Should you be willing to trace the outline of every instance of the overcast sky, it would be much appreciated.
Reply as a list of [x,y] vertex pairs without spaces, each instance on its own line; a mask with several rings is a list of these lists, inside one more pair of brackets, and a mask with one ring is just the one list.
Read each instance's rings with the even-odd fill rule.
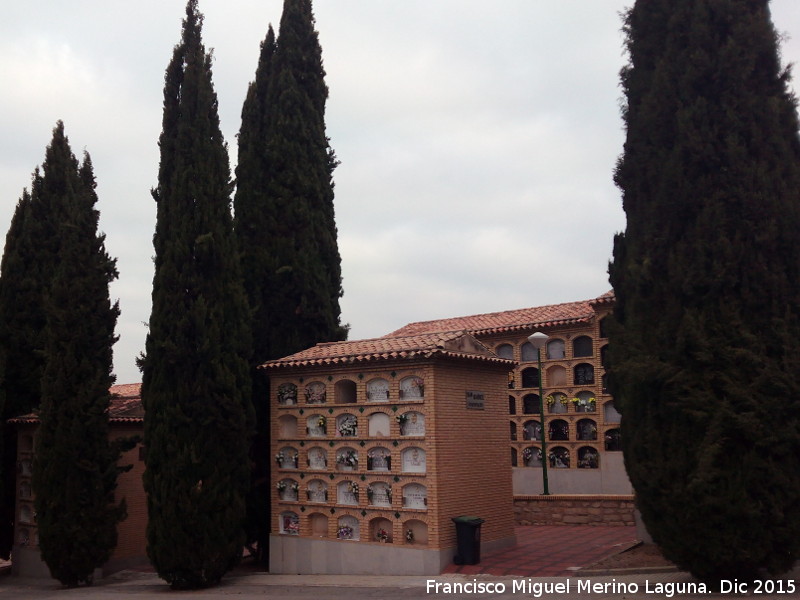
[[[609,290],[606,272],[614,233],[624,229],[624,216],[611,174],[623,144],[618,73],[625,61],[619,13],[633,0],[315,0],[314,6],[330,92],[326,117],[328,133],[341,164],[335,172],[336,211],[343,276],[342,320],[351,324],[351,340],[379,336],[410,322],[593,298]],[[110,290],[122,307],[114,358],[118,384],[141,381],[134,359],[143,348],[150,308],[155,205],[148,190],[156,185],[164,71],[180,35],[184,0],[28,0],[4,3],[0,31],[0,235],[6,235],[15,204],[41,161],[57,120],[63,120],[75,155],[90,151],[98,184],[100,223],[111,255],[117,257],[120,277]],[[242,103],[269,23],[279,25],[283,0],[200,0],[206,47],[214,49],[214,77],[224,133],[234,163]],[[800,1],[772,0],[773,20],[785,37],[783,56],[786,63],[800,60]]]

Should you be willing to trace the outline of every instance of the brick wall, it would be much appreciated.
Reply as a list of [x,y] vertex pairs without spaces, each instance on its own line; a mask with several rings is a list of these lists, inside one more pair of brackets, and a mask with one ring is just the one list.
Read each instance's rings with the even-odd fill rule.
[[[476,516],[485,520],[480,534],[484,542],[506,539],[513,535],[511,475],[508,466],[507,396],[505,388],[507,369],[495,366],[447,362],[437,366],[434,373],[434,418],[429,429],[428,443],[435,453],[432,472],[434,481],[429,494],[436,498],[434,508],[437,515],[439,547],[447,547],[456,545],[455,530],[450,518],[462,515]],[[484,408],[480,410],[466,408],[466,391],[476,391],[484,394]]]
[[[147,510],[146,495],[143,489],[142,477],[145,467],[144,461],[140,459],[140,452],[141,444],[137,444],[133,449],[123,454],[119,462],[120,465],[132,465],[132,469],[119,475],[117,481],[117,488],[114,495],[117,503],[124,498],[127,506],[127,518],[118,524],[118,543],[111,558],[111,562],[123,559],[141,558],[146,562],[146,544]],[[110,438],[142,435],[143,431],[141,424],[112,424]]]
[[618,496],[552,495],[550,496],[517,496],[514,500],[514,517],[517,525],[577,525],[634,526],[634,501],[633,496],[622,495]]

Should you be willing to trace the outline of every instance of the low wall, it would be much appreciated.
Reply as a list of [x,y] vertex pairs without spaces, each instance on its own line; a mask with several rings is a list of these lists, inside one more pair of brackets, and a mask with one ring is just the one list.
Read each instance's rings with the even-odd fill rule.
[[576,525],[635,526],[634,511],[634,499],[632,495],[551,495],[547,496],[514,496],[514,512],[515,522],[519,525]]

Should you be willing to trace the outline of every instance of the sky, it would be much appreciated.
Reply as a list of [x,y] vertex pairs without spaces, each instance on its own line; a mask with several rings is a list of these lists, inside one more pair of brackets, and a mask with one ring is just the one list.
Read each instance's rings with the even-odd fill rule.
[[[315,0],[314,8],[330,93],[326,114],[327,133],[341,163],[334,173],[336,214],[343,275],[342,321],[351,325],[350,340],[382,336],[410,322],[484,313],[594,298],[610,289],[606,273],[614,234],[626,228],[620,195],[611,178],[624,141],[618,72],[625,62],[620,14],[633,0]],[[150,312],[155,205],[149,190],[157,184],[164,70],[180,37],[184,0],[29,0],[4,3],[0,29],[0,236],[7,231],[16,204],[35,167],[41,164],[56,121],[63,120],[74,154],[90,153],[98,183],[100,227],[120,273],[110,292],[120,303],[114,370],[119,384],[141,381],[134,359],[143,349]],[[214,51],[213,75],[223,131],[234,167],[242,103],[270,22],[278,29],[283,0],[200,0],[206,47]],[[786,64],[800,60],[800,1],[772,0],[773,21],[783,36],[782,56]]]

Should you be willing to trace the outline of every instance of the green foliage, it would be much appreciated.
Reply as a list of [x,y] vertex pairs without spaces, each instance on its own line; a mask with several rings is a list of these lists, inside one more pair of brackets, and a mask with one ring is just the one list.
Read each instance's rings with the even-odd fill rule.
[[[242,126],[239,134],[235,222],[248,297],[253,313],[253,368],[270,359],[285,356],[320,342],[345,339],[347,331],[340,323],[341,268],[334,214],[332,173],[337,163],[325,132],[324,113],[328,92],[310,0],[287,0],[284,4],[278,41],[270,25],[262,46],[255,80],[250,84],[242,112]],[[254,484],[248,504],[248,542],[258,542],[261,563],[267,562],[264,551],[268,545],[270,487],[268,381],[255,371],[254,403],[257,414],[257,433],[251,453]]]
[[40,420],[33,474],[40,551],[53,576],[66,585],[92,582],[93,571],[108,560],[117,542],[116,524],[126,516],[124,501],[116,506],[112,500],[119,468],[120,444],[109,442],[108,410],[112,383],[112,346],[116,340],[114,329],[119,312],[118,306],[110,303],[108,285],[118,276],[114,262],[104,250],[104,236],[97,233],[99,213],[93,208],[97,200],[92,165],[88,154],[79,168],[59,121],[47,152],[37,193],[48,200],[52,222],[57,224],[56,240],[52,240],[59,257],[53,280],[46,296],[45,309],[46,319]]
[[630,64],[622,71],[627,139],[615,176],[622,193],[628,228],[616,237],[610,276],[617,298],[614,326],[610,333],[611,387],[623,415],[622,432],[626,464],[646,526],[667,557],[699,577],[709,579],[753,576],[761,568],[777,574],[790,568],[800,553],[800,420],[797,400],[800,390],[800,245],[796,234],[800,228],[800,145],[795,101],[787,89],[788,71],[782,70],[766,0],[638,0],[625,19]]
[[148,555],[160,575],[175,588],[196,588],[216,584],[241,556],[244,539],[245,498],[249,481],[248,449],[252,415],[248,359],[250,349],[249,316],[233,234],[230,201],[231,186],[227,150],[221,134],[211,74],[211,58],[201,42],[202,17],[194,0],[188,1],[181,43],[176,46],[165,76],[163,126],[159,142],[161,153],[158,186],[152,193],[157,203],[153,303],[145,356],[140,360],[143,373],[142,397],[145,408],[146,471],[143,480],[148,497]]
[[322,341],[340,340],[346,338],[346,329],[340,324],[341,268],[334,214],[332,173],[337,163],[325,132],[324,112],[328,93],[317,34],[310,0],[285,0],[277,44],[271,27],[263,44],[255,81],[250,86],[242,112],[236,194],[234,201],[237,234],[244,270],[248,275],[246,287],[254,313],[254,360],[259,363],[293,353]]
[[29,413],[40,405],[40,386],[44,364],[45,296],[52,282],[57,262],[58,239],[52,202],[58,202],[60,197],[43,189],[43,179],[38,169],[33,174],[30,192],[25,189],[16,207],[6,239],[5,249],[0,267],[0,371],[4,375],[0,381],[0,436],[2,440],[2,478],[0,502],[0,556],[8,558],[13,539],[16,444],[16,435],[8,433],[7,419]]

